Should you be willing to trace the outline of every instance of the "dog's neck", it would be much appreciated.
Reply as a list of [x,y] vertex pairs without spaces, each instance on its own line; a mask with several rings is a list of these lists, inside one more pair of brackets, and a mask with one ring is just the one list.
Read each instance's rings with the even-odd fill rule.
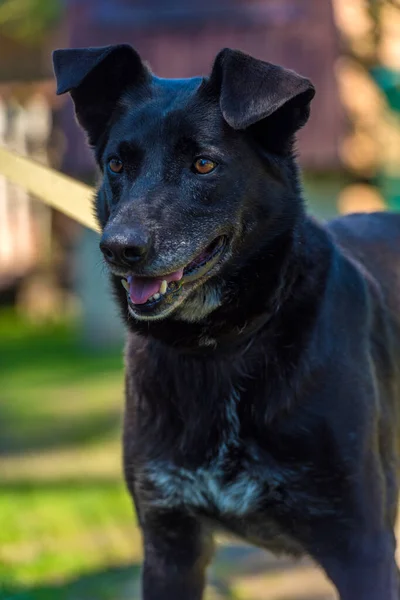
[[134,331],[184,353],[205,355],[235,353],[244,351],[258,333],[272,332],[278,329],[282,311],[295,312],[303,306],[305,298],[316,300],[315,296],[320,290],[327,271],[331,252],[331,244],[324,230],[302,214],[294,226],[267,243],[259,246],[253,254],[247,257],[229,278],[223,304],[199,322],[189,322],[167,319],[163,321],[145,323],[129,321],[129,328]]
[[[251,416],[259,404],[264,423],[271,423],[288,408],[288,403],[293,397],[293,391],[303,384],[310,376],[303,354],[312,339],[312,332],[321,307],[335,250],[325,230],[309,219],[304,219],[290,234],[256,253],[236,275],[241,287],[234,296],[234,300],[211,314],[206,323],[160,322],[146,328],[142,325],[139,331],[146,339],[139,339],[137,335],[129,335],[126,350],[128,364],[141,389],[146,390],[149,380],[152,388],[146,398],[146,409],[149,420],[158,430],[156,438],[168,454],[180,460],[196,462],[214,454],[223,442],[226,429],[226,402],[240,390],[241,424],[255,435],[255,423]],[[204,335],[215,336],[217,347],[200,347],[199,340]],[[163,397],[163,410],[160,416],[159,401]],[[193,419],[194,411],[199,411],[199,419]],[[132,329],[136,334],[139,328],[136,324]],[[257,280],[256,285],[250,285],[252,280]]]

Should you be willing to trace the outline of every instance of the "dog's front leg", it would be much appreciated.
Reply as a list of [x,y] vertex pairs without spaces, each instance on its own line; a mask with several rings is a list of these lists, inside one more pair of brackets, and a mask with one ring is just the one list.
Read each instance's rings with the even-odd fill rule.
[[213,541],[211,535],[207,533],[197,519],[179,511],[168,511],[154,513],[150,511],[143,520],[142,526],[144,543],[143,590],[143,600],[201,600],[205,585],[206,569],[212,557],[213,551]]
[[340,600],[396,600],[400,599],[398,570],[395,560],[395,547],[392,534],[385,536],[364,540],[360,535],[358,548],[350,554],[345,554],[339,557],[326,558],[320,562],[335,585],[340,595]]

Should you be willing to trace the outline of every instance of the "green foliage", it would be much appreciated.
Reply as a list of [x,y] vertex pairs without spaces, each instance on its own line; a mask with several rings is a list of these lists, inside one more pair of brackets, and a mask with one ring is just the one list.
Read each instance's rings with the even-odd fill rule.
[[0,0],[0,31],[5,35],[16,39],[20,41],[31,43],[37,43],[41,41],[43,37],[57,22],[60,19],[62,11],[62,4],[61,0]]

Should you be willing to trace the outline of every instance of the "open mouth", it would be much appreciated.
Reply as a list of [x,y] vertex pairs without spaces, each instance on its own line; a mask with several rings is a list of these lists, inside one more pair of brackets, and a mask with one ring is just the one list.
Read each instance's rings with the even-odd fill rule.
[[127,293],[128,304],[135,317],[149,317],[156,314],[160,317],[165,311],[169,312],[190,289],[213,270],[219,264],[227,246],[227,239],[224,235],[216,239],[192,261],[184,267],[161,277],[140,277],[133,275],[121,280],[121,282]]

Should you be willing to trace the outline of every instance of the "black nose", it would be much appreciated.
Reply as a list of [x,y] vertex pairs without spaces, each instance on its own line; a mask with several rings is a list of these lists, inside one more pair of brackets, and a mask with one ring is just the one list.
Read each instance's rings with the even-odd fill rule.
[[150,238],[141,231],[132,229],[126,230],[115,229],[104,232],[100,241],[100,248],[107,261],[113,264],[118,264],[130,267],[135,265],[146,257],[150,247]]

